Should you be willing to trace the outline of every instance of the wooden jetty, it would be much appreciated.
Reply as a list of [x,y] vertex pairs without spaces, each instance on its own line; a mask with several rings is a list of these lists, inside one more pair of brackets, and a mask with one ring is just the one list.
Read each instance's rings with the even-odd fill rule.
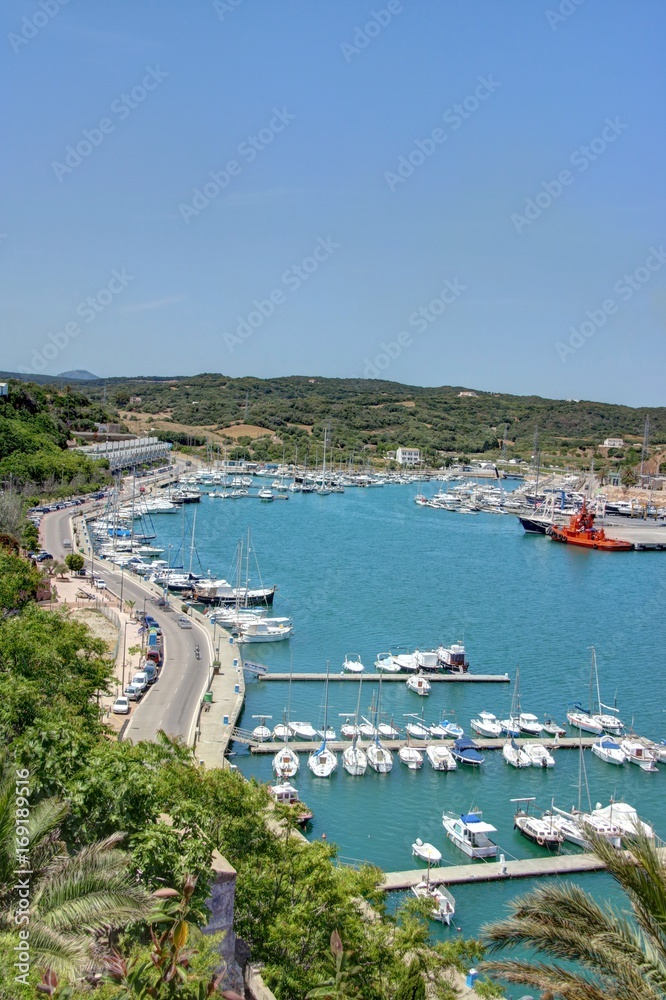
[[[538,858],[492,862],[480,862],[468,864],[441,867],[431,867],[429,877],[431,884],[443,884],[447,885],[504,880],[516,878],[530,878],[546,876],[559,876],[604,870],[605,866],[601,860],[592,854],[584,853],[551,855]],[[426,872],[425,868],[398,872],[389,872],[384,874],[384,880],[380,888],[386,891],[396,891],[410,889],[424,879]],[[658,848],[663,863],[666,862],[666,848]]]
[[[430,883],[436,885],[442,884],[449,885],[533,877],[567,875],[577,873],[601,870],[606,866],[592,854],[557,855],[538,858],[448,866],[441,868],[430,867]],[[409,889],[421,882],[427,873],[424,869],[385,873],[381,888],[387,891],[396,891]]]
[[[443,673],[427,673],[428,680],[435,683],[446,682],[479,683],[510,683],[509,674]],[[343,672],[330,674],[328,679],[331,683],[336,681],[357,682],[362,677],[363,683],[372,682],[403,682],[415,672],[388,673],[384,674],[376,673],[366,673],[358,674]],[[299,682],[297,681],[322,682],[326,681],[327,673],[311,672],[301,673],[295,672],[291,675],[287,673],[268,673],[260,678],[263,681]]]
[[[561,738],[557,741],[553,738],[543,739],[535,737],[530,739],[519,738],[514,741],[519,745],[531,742],[537,742],[548,749],[578,749],[581,745],[588,748],[595,742],[595,738]],[[258,742],[248,733],[241,730],[234,730],[231,739],[248,744],[252,753],[263,754],[274,754],[284,747],[284,741]],[[297,753],[309,753],[321,747],[321,739],[314,741],[303,741],[290,736],[289,747]],[[437,739],[421,740],[410,737],[409,744],[423,751],[429,746],[452,747],[454,741],[449,739]],[[503,737],[496,739],[474,739],[475,745],[481,750],[500,750],[511,738]],[[393,740],[380,737],[381,745],[388,749],[396,751],[408,743],[407,738]],[[327,741],[327,747],[336,752],[342,752],[352,741],[346,740]],[[373,741],[364,736],[358,743],[359,748]]]

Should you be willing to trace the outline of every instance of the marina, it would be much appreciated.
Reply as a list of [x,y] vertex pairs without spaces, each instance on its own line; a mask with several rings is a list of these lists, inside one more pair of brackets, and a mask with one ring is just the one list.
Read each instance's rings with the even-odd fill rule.
[[[658,620],[666,585],[658,553],[608,555],[552,544],[548,536],[524,532],[516,517],[497,517],[481,509],[476,517],[453,517],[414,503],[414,485],[386,482],[383,489],[345,489],[345,496],[290,493],[291,504],[223,504],[203,493],[198,504],[182,504],[176,515],[153,511],[154,549],[162,549],[162,562],[182,576],[185,590],[175,591],[172,602],[187,601],[188,571],[203,580],[220,575],[240,589],[270,590],[275,607],[242,610],[244,628],[252,612],[264,620],[293,623],[293,633],[245,657],[244,695],[222,738],[232,766],[268,785],[276,783],[272,763],[286,744],[272,734],[284,719],[316,735],[306,740],[289,735],[293,788],[314,814],[304,833],[309,840],[325,837],[339,844],[341,856],[366,859],[395,874],[403,871],[416,837],[442,854],[442,868],[430,880],[461,868],[473,869],[456,894],[455,923],[473,937],[484,921],[489,899],[475,896],[475,884],[499,862],[459,865],[460,851],[442,829],[441,805],[459,812],[477,804],[494,829],[511,876],[498,875],[485,891],[505,900],[512,877],[534,880],[550,873],[594,872],[579,853],[553,857],[514,828],[513,797],[536,797],[539,816],[554,800],[569,809],[575,800],[581,747],[586,759],[592,804],[624,799],[661,833],[666,826],[666,810],[656,789],[659,773],[592,753],[600,735],[567,727],[567,708],[586,701],[590,683],[590,646],[596,647],[605,698],[618,703],[645,745],[661,746],[663,717],[655,699],[648,699],[626,667],[626,650],[640,648],[641,661],[656,663],[666,638],[662,624],[646,633],[640,622]],[[523,706],[514,721],[543,727],[530,738],[518,731],[515,744],[536,743],[554,758],[555,766],[508,767],[502,756],[508,734],[486,738],[469,723],[491,728],[512,716],[511,704],[518,662]],[[473,736],[479,762],[452,759],[448,725]],[[232,606],[208,616],[212,647],[219,649],[238,613]],[[329,710],[326,751],[338,757],[337,767],[316,770],[305,762],[321,749],[326,702]],[[247,538],[248,523],[260,569],[239,567],[233,539]],[[406,682],[423,668],[432,690],[425,700],[407,689]],[[352,732],[355,718],[366,731],[356,743],[340,734],[342,723]],[[386,574],[385,537],[401,558],[392,561],[391,584]],[[403,891],[411,891],[425,878],[425,868],[415,870]],[[269,718],[269,737],[252,738],[257,722]],[[627,530],[661,532],[660,526],[627,523]],[[452,660],[447,671],[434,651],[446,647]],[[395,761],[379,757],[372,727],[380,729],[381,749]],[[401,761],[398,754],[411,748],[422,763]],[[566,594],[584,593],[584,601],[571,606]],[[330,663],[328,699],[324,698],[326,660]],[[205,740],[217,739],[205,722]],[[392,669],[374,669],[378,659]]]
[[[519,860],[492,861],[474,864],[456,865],[430,870],[429,879],[433,885],[444,884],[448,885],[498,881],[521,878],[535,878],[545,876],[558,876],[603,870],[604,865],[596,858],[588,854],[571,854]],[[381,888],[388,892],[408,890],[424,878],[424,870],[420,869],[386,873]]]

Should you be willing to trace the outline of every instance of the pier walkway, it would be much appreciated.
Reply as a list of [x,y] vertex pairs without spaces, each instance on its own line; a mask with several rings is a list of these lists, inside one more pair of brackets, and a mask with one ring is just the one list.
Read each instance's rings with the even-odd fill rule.
[[[532,877],[567,875],[582,872],[603,870],[604,866],[600,860],[591,854],[582,854],[560,855],[500,862],[492,862],[450,866],[430,869],[430,883],[436,885],[442,884],[449,885]],[[387,891],[398,891],[412,888],[426,877],[426,869],[417,869],[398,872],[386,872],[381,888]]]
[[[529,739],[518,738],[514,741],[519,745],[526,743],[537,743],[549,749],[578,749],[581,745],[586,748],[592,746],[596,738],[559,738],[561,739],[533,737]],[[234,730],[231,735],[232,740],[249,745],[251,752],[259,754],[274,754],[284,747],[284,741],[258,742],[250,733],[240,730]],[[434,739],[422,740],[414,738],[393,740],[380,737],[381,745],[387,749],[396,751],[408,743],[415,748],[423,751],[429,746],[446,747],[451,748],[454,741],[449,739]],[[291,749],[298,753],[309,753],[321,746],[321,738],[315,741],[304,741],[290,737],[288,744]],[[475,745],[481,750],[499,750],[512,738],[503,737],[496,739],[474,739]],[[341,752],[352,743],[350,739],[343,740],[327,740],[327,747],[336,752]],[[367,737],[363,737],[357,744],[361,749],[373,741]]]
[[[438,673],[426,673],[428,680],[435,683],[446,682],[479,683],[510,683],[510,678],[508,674]],[[366,673],[358,674],[343,672],[331,673],[328,678],[330,682],[340,681],[351,682],[358,682],[361,677],[364,682],[394,682],[405,681],[408,677],[413,676],[415,672],[389,673]],[[326,682],[327,677],[326,673],[313,672],[301,673],[296,672],[291,675],[287,673],[269,673],[262,675],[259,679],[265,682],[285,682],[294,681]]]

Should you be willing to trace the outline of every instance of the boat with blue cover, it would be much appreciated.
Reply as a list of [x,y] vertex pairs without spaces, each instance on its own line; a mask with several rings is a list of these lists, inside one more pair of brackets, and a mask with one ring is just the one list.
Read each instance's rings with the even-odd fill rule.
[[485,758],[479,751],[480,750],[473,740],[463,737],[455,740],[451,748],[451,752],[456,760],[462,763],[472,766],[479,766],[484,762]]

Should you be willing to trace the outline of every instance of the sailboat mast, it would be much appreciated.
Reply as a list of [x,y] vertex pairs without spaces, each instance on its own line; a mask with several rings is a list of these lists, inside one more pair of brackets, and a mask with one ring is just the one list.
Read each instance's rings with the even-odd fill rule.
[[191,539],[190,548],[190,554],[189,569],[190,575],[192,572],[193,560],[195,544],[195,538],[196,516],[197,512],[195,509],[193,517],[193,523]]

